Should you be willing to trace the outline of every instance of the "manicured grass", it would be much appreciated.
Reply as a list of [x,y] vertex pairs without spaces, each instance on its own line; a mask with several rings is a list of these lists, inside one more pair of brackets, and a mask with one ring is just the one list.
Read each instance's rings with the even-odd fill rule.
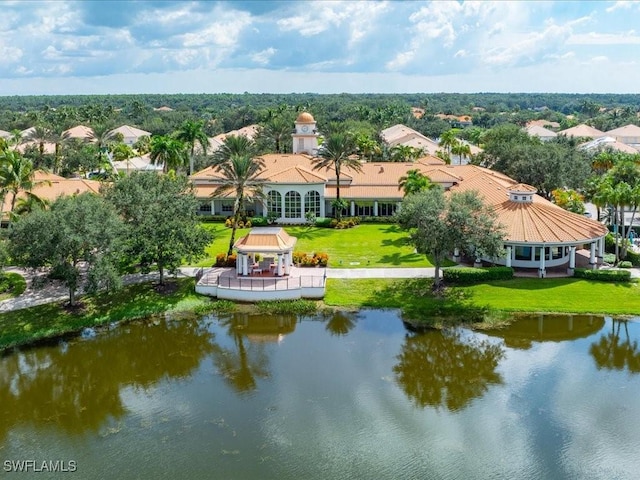
[[23,276],[17,273],[11,272],[2,272],[0,275],[0,301],[20,295],[26,290],[26,282]]
[[[151,283],[131,285],[116,292],[80,297],[84,308],[81,312],[74,313],[67,310],[59,302],[0,314],[0,351],[13,346],[27,344],[41,339],[59,336],[85,328],[104,325],[113,322],[131,320],[165,312],[194,311],[200,313],[217,310],[217,302],[195,293],[195,279],[179,279],[177,283],[177,291],[165,295],[157,293]],[[220,306],[227,311],[229,302],[221,302]]]
[[[396,225],[388,224],[362,224],[355,227],[343,230],[303,226],[285,227],[286,232],[298,239],[295,250],[308,253],[317,252],[326,252],[329,256],[329,266],[335,268],[390,267],[428,267],[432,266],[425,256],[413,253],[415,249],[407,243],[407,234]],[[203,224],[214,234],[214,240],[206,249],[207,257],[198,262],[197,266],[213,266],[216,255],[227,251],[232,230],[221,224]],[[237,230],[236,239],[248,234],[249,229]]]
[[348,280],[328,279],[327,290],[324,301],[326,305],[343,307],[402,308],[409,312],[426,314],[435,310],[441,311],[445,309],[472,306],[507,312],[543,312],[596,313],[616,315],[640,315],[640,284],[633,282],[625,284],[615,284],[567,278],[557,279],[517,278],[512,280],[491,282],[472,286],[454,287],[448,289],[449,295],[442,299],[436,299],[428,293],[430,280],[410,280],[368,279]]

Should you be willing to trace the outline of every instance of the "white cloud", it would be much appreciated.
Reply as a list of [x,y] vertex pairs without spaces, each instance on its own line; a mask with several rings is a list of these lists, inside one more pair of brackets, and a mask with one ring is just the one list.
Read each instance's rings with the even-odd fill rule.
[[611,6],[607,8],[606,7],[606,12],[610,13],[622,9],[627,10],[638,6],[638,2],[634,0],[635,1],[617,1]]
[[591,32],[584,34],[574,34],[569,37],[566,44],[581,45],[635,45],[640,44],[640,36],[635,33],[635,31],[628,31],[630,32],[616,33],[601,33]]
[[271,47],[264,50],[255,53],[250,57],[254,62],[260,65],[265,66],[268,64],[270,59],[277,51],[275,48]]

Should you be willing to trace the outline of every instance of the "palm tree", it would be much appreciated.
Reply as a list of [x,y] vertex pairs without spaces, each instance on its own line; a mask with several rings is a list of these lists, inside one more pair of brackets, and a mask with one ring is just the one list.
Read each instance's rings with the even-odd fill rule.
[[395,162],[412,162],[422,156],[424,150],[408,145],[399,144],[391,147],[391,160]]
[[103,124],[92,126],[92,132],[88,138],[88,141],[96,145],[98,152],[98,162],[101,166],[104,162],[106,156],[108,160],[108,149],[110,145],[116,141],[117,137],[107,125]]
[[275,146],[275,153],[286,153],[286,141],[291,140],[292,122],[281,116],[276,116],[270,118],[261,129],[260,135],[274,142]]
[[170,170],[177,170],[187,164],[185,145],[180,140],[167,136],[152,136],[150,143],[150,159],[152,164],[164,164],[163,170],[166,174]]
[[334,133],[329,135],[318,151],[319,156],[313,159],[314,165],[313,169],[317,170],[333,168],[336,176],[336,199],[335,203],[336,217],[339,221],[341,218],[343,205],[340,198],[340,178],[343,168],[347,168],[360,172],[362,169],[360,161],[356,158],[350,156],[356,152],[356,147],[355,142],[352,136],[346,133]]
[[[10,216],[14,212],[18,194],[23,191],[29,192],[36,186],[43,182],[34,183],[34,176],[35,172],[33,164],[30,160],[23,157],[16,151],[7,151],[0,154],[0,190],[5,196],[8,192],[12,194],[11,204],[9,212]],[[1,206],[0,208],[0,216],[2,215]]]
[[447,153],[449,157],[452,152],[452,148],[456,145],[460,143],[459,139],[457,137],[461,129],[453,128],[442,133],[440,137],[439,146],[443,148],[446,153]]
[[38,149],[38,153],[37,162],[35,165],[36,168],[42,167],[44,163],[45,147],[45,143],[52,141],[52,131],[47,128],[43,126],[36,126],[26,138],[25,140],[32,142],[37,144]]
[[406,175],[402,176],[399,181],[399,186],[405,191],[404,196],[405,196],[434,188],[437,184],[431,182],[429,178],[417,169],[408,170]]
[[197,143],[201,147],[203,154],[206,155],[209,145],[209,141],[204,129],[204,121],[193,121],[187,120],[182,125],[175,133],[175,138],[184,143],[189,150],[190,154],[189,159],[189,174],[192,175],[194,168],[195,147]]
[[465,143],[459,141],[451,147],[451,153],[458,156],[459,160],[459,164],[462,164],[462,159],[471,157],[471,149],[469,145]]
[[50,202],[48,200],[41,198],[35,194],[31,192],[26,192],[26,196],[17,200],[14,212],[12,212],[12,218],[27,214],[39,209],[43,210],[48,208]]
[[259,177],[264,167],[264,163],[262,159],[258,158],[254,158],[249,155],[238,155],[234,154],[227,161],[220,163],[216,166],[216,170],[222,174],[221,184],[216,189],[212,195],[213,197],[224,196],[234,191],[235,197],[233,209],[233,216],[232,233],[229,245],[228,255],[232,254],[235,241],[235,236],[239,219],[244,213],[246,202],[263,196],[262,189],[263,182]]
[[237,136],[235,135],[230,135],[225,138],[223,145],[213,153],[213,165],[215,166],[229,161],[232,156],[247,156],[254,157],[257,153],[256,145],[252,140],[242,135]]

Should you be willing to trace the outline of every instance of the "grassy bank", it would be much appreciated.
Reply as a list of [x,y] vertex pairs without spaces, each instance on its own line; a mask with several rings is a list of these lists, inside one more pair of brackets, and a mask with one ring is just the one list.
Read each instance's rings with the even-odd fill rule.
[[11,272],[0,272],[0,301],[20,295],[26,290],[26,282],[23,276],[17,273]]
[[437,299],[429,294],[430,279],[407,280],[373,279],[345,280],[329,279],[327,283],[327,293],[324,300],[327,305],[343,307],[401,308],[410,313],[428,315],[433,312],[474,307],[505,312],[551,312],[574,313],[596,313],[616,315],[640,315],[640,284],[634,282],[627,284],[614,284],[569,278],[553,279],[517,278],[512,280],[490,282],[478,285],[450,288],[444,299]]
[[0,314],[0,351],[10,347],[32,343],[41,339],[55,337],[80,330],[86,327],[94,327],[120,321],[126,321],[166,312],[179,312],[192,311],[201,313],[234,307],[230,302],[217,302],[194,292],[195,279],[180,279],[174,292],[165,295],[157,293],[151,283],[131,285],[117,292],[100,294],[93,296],[83,296],[81,300],[84,307],[80,312],[71,312],[65,309],[61,303],[54,303]]
[[[414,248],[407,243],[407,234],[396,225],[380,224],[362,224],[353,228],[342,230],[304,226],[288,226],[284,229],[291,235],[297,238],[296,251],[307,252],[328,252],[330,266],[337,268],[386,267],[427,267],[432,266],[425,256],[413,253]],[[211,231],[214,236],[214,241],[206,248],[206,256],[196,266],[209,267],[213,265],[217,254],[227,252],[231,234],[231,229],[227,228],[222,224],[204,224],[207,229]],[[248,233],[250,229],[242,229],[237,231],[236,238],[240,238]]]

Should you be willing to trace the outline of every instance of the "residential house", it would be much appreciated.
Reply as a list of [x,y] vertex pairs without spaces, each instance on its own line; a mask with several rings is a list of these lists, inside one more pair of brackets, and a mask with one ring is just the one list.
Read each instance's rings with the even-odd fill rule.
[[127,145],[132,146],[142,137],[147,136],[151,137],[151,133],[132,126],[126,125],[122,126],[110,131],[109,133],[114,134],[121,134],[123,138],[123,143]]
[[567,137],[586,138],[594,139],[600,137],[605,136],[605,133],[595,128],[585,124],[581,124],[574,127],[569,128],[558,132],[557,131],[558,135],[563,135]]
[[547,141],[552,140],[556,138],[558,134],[546,128],[536,125],[532,125],[525,128],[525,130],[529,136],[534,136],[539,138],[543,141]]
[[616,129],[614,129],[606,132],[606,136],[615,138],[615,140],[624,144],[633,146],[640,147],[640,127],[634,124],[630,124]]

